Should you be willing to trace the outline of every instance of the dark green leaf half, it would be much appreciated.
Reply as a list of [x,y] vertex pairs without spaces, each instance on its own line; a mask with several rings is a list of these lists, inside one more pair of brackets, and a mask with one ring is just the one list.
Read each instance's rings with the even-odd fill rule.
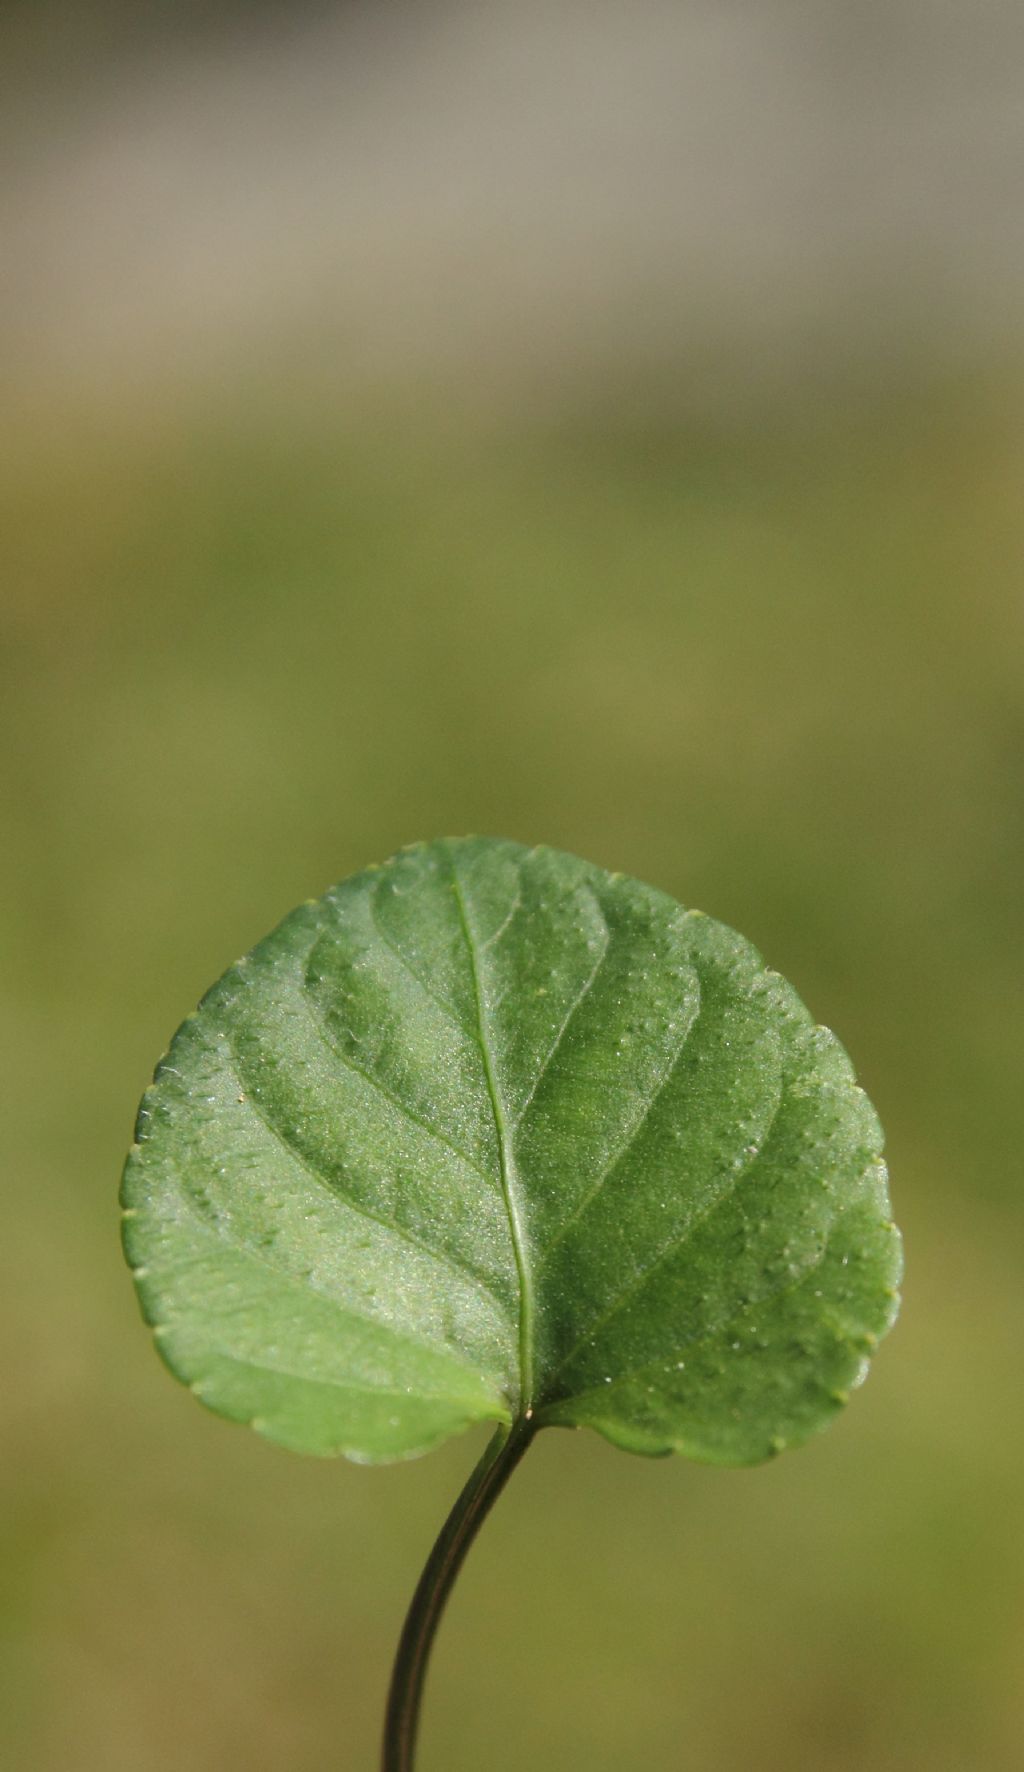
[[303,905],[218,982],[179,1031],[143,1102],[123,1185],[125,1246],[146,1314],[167,1364],[211,1408],[297,1450],[375,1461],[415,1455],[478,1420],[589,1425],[628,1450],[753,1463],[819,1429],[863,1377],[869,1355],[895,1317],[901,1246],[889,1215],[880,1125],[834,1035],[815,1025],[792,990],[738,934],[644,885],[548,849],[469,838],[421,845]]

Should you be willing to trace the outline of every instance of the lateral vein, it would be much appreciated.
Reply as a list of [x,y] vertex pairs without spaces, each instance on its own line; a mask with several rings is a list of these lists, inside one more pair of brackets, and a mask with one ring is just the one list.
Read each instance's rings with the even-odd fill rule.
[[253,1091],[252,1084],[240,1067],[241,1060],[228,1036],[223,1035],[232,1067],[246,1091],[246,1105],[276,1143],[328,1197],[367,1222],[375,1224],[425,1257],[478,1289],[493,1303],[503,1318],[507,1321],[507,1307],[483,1276],[444,1251],[429,1244],[400,1222],[375,1211],[329,1180],[310,1160],[295,1139],[271,1114]]

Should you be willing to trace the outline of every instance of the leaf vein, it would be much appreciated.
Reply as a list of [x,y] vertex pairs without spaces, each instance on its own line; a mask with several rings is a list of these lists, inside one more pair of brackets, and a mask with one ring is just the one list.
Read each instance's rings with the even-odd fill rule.
[[479,945],[479,950],[482,955],[500,942],[510,926],[517,912],[523,907],[521,871],[518,876],[518,882],[516,892],[509,909],[499,926],[488,938]]
[[309,1159],[292,1134],[274,1119],[253,1091],[251,1083],[239,1068],[240,1059],[230,1041],[225,1037],[237,1075],[246,1092],[246,1103],[278,1144],[332,1200],[339,1201],[354,1213],[392,1234],[423,1255],[462,1279],[468,1281],[493,1301],[507,1322],[508,1308],[482,1276],[447,1253],[427,1243],[399,1222],[374,1211],[333,1185]]
[[686,1247],[701,1226],[712,1220],[721,1209],[733,1199],[737,1190],[766,1154],[786,1091],[780,1088],[761,1145],[733,1174],[727,1187],[688,1222],[681,1234],[670,1241],[647,1267],[619,1294],[604,1315],[592,1323],[550,1374],[553,1380],[563,1373],[584,1345],[596,1337],[645,1286],[663,1264]]
[[186,1188],[178,1189],[178,1196],[199,1232],[222,1244],[241,1260],[257,1266],[272,1274],[277,1285],[299,1291],[302,1296],[312,1295],[327,1304],[340,1316],[361,1322],[398,1342],[404,1341],[435,1355],[454,1359],[453,1350],[446,1342],[434,1340],[405,1329],[400,1329],[344,1302],[334,1294],[315,1285],[305,1276],[299,1276],[274,1260],[263,1251],[226,1234],[218,1221],[207,1217]]
[[532,1408],[533,1376],[533,1308],[532,1285],[526,1250],[525,1234],[517,1192],[504,1110],[498,1089],[493,1058],[487,1038],[479,963],[462,887],[453,856],[449,854],[452,885],[470,965],[476,1003],[479,1043],[487,1089],[490,1098],[501,1168],[501,1180],[519,1286],[519,1353],[520,1407],[528,1414]]
[[[573,1405],[584,1397],[612,1392],[620,1386],[634,1381],[657,1369],[663,1369],[666,1360],[671,1361],[683,1350],[691,1354],[715,1342],[736,1321],[736,1311],[732,1310],[699,1335],[677,1343],[675,1348],[613,1378],[610,1384],[602,1383],[573,1390],[570,1395],[559,1400]],[[794,1295],[818,1272],[829,1254],[830,1242],[827,1236],[823,1246],[801,1271],[797,1279],[788,1279],[776,1287],[769,1290],[757,1303],[762,1308],[780,1303],[789,1296]],[[838,1338],[850,1346],[854,1345],[850,1335],[837,1331]]]
[[300,987],[299,996],[316,1034],[329,1053],[348,1071],[359,1077],[385,1100],[410,1124],[418,1128],[444,1147],[490,1188],[495,1178],[490,1175],[465,1152],[436,1127],[413,1110],[371,1072],[356,1064],[344,1051],[331,1032],[329,1025],[307,991]]
[[[217,1358],[252,1371],[269,1373],[298,1380],[304,1383],[322,1388],[337,1389],[372,1395],[413,1397],[415,1401],[452,1403],[476,1401],[470,1398],[459,1399],[442,1392],[426,1392],[412,1387],[389,1385],[375,1385],[345,1378],[332,1379],[315,1376],[270,1361],[247,1359],[218,1346],[211,1350]],[[201,1375],[195,1382],[201,1386],[207,1382]]]
[[654,1109],[671,1081],[687,1049],[703,1010],[703,997],[698,973],[694,970],[698,993],[697,1008],[669,1065],[621,1145],[574,1210],[547,1246],[543,1256],[546,1261],[592,1204],[629,1154]]
[[[517,1130],[530,1106],[544,1077],[555,1057],[571,1021],[590,992],[608,956],[611,945],[611,936],[602,912],[603,941],[601,951],[582,987],[577,993],[569,1007],[557,1032],[553,1043],[544,1059],[514,1120],[512,1131]],[[595,904],[600,912],[600,907],[594,899]]]
[[380,919],[378,901],[381,883],[377,882],[370,894],[370,910],[374,931],[381,943],[392,955],[404,971],[420,988],[423,993],[435,1006],[445,1018],[464,1038],[472,1036],[448,1005],[441,999],[430,985],[413,966],[387,933]]

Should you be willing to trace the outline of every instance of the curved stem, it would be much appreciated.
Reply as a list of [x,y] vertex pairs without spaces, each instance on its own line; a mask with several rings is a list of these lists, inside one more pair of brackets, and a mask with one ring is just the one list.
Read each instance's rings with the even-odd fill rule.
[[444,1606],[467,1552],[490,1509],[533,1438],[534,1425],[526,1420],[498,1429],[459,1496],[434,1545],[413,1596],[398,1645],[386,1709],[381,1772],[412,1772],[421,1699],[429,1655]]

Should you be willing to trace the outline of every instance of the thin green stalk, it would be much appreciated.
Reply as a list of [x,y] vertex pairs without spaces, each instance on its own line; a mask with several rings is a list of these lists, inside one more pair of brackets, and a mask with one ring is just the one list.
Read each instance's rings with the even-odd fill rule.
[[534,1425],[526,1420],[498,1429],[459,1496],[434,1545],[413,1596],[398,1645],[386,1709],[381,1772],[412,1772],[421,1700],[429,1656],[440,1618],[462,1562],[480,1527],[533,1438]]

